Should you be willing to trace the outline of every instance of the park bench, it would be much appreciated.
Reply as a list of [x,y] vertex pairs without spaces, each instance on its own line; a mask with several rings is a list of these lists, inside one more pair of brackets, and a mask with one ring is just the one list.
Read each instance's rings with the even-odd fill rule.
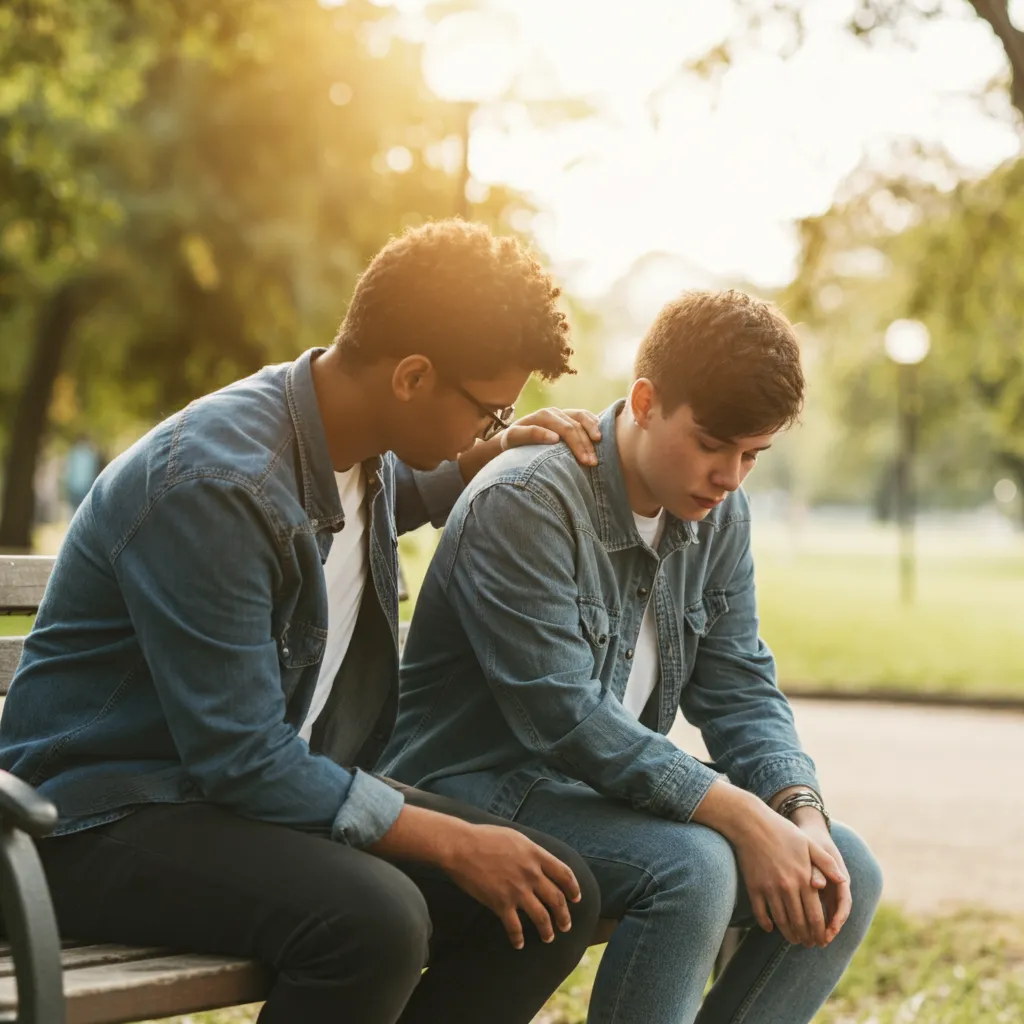
[[[7,943],[0,943],[0,1024],[116,1024],[227,1007],[264,1000],[269,980],[259,964],[244,959],[194,954],[163,948],[93,945],[60,938],[44,873],[33,840],[48,835],[57,822],[56,808],[21,780],[0,770],[0,903]],[[37,609],[54,563],[52,557],[0,556],[0,614],[34,614]],[[0,637],[0,696],[6,695],[21,655],[24,638]],[[592,943],[607,942],[617,922],[601,920]],[[716,972],[735,946],[734,932],[721,952]]]

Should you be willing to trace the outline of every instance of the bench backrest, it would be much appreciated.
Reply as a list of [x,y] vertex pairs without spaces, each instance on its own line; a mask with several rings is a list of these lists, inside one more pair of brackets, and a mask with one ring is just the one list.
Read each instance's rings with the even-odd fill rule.
[[[34,614],[37,610],[55,561],[52,557],[38,556],[0,556],[0,615],[23,614]],[[6,694],[20,659],[24,637],[0,637],[0,695]]]

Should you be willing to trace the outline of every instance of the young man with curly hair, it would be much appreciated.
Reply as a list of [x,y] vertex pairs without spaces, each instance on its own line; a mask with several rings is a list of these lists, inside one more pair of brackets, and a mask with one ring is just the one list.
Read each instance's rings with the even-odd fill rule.
[[[477,476],[453,509],[418,600],[403,663],[399,720],[381,769],[398,778],[553,834],[585,856],[601,887],[604,916],[621,919],[600,964],[588,1016],[589,1024],[798,1023],[810,1020],[836,983],[866,932],[880,894],[880,874],[870,851],[850,828],[828,820],[812,760],[802,751],[789,704],[777,686],[773,656],[758,634],[748,501],[740,486],[760,456],[800,410],[804,386],[794,331],[779,310],[736,291],[690,293],[663,309],[640,347],[629,395],[602,414],[597,466],[579,466],[564,447],[522,448],[498,458]],[[714,763],[699,761],[667,738],[678,711],[700,728]],[[749,935],[705,999],[703,990],[728,926],[750,925]]]
[[583,461],[594,462],[595,416],[549,409],[509,425],[513,405],[531,371],[549,380],[570,371],[566,323],[551,279],[518,243],[459,220],[415,229],[385,245],[360,279],[336,341],[203,397],[155,428],[104,471],[73,519],[8,697],[0,728],[0,763],[54,801],[61,817],[55,836],[39,842],[62,934],[86,941],[132,943],[254,958],[268,965],[274,981],[259,1020],[265,1024],[349,1020],[367,1024],[462,1022],[526,1024],[581,957],[597,919],[599,900],[591,871],[565,844],[464,805],[388,783],[370,773],[393,727],[397,700],[397,533],[443,518],[466,482],[503,448],[564,438]]

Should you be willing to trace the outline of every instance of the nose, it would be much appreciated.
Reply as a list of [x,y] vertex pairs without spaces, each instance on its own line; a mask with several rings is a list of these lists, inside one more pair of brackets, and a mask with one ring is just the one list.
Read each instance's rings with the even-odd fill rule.
[[711,482],[715,487],[725,491],[732,492],[738,489],[742,481],[742,457],[737,457],[724,464],[716,465],[712,471]]

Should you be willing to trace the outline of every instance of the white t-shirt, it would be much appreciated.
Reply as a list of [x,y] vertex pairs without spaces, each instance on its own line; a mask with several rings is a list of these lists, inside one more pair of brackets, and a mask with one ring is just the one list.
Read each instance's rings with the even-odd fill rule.
[[[626,709],[639,718],[658,681],[660,666],[656,621],[654,609],[654,587],[645,609],[636,645],[632,664],[622,702]],[[637,529],[641,538],[656,552],[664,531],[665,515],[663,509],[656,517],[644,517],[633,513]]]
[[324,569],[328,601],[328,633],[324,655],[308,712],[299,732],[300,736],[309,742],[314,723],[325,705],[352,638],[368,576],[368,547],[366,539],[368,513],[364,501],[366,485],[362,466],[358,464],[347,471],[335,475],[345,519],[343,528],[335,534]]

